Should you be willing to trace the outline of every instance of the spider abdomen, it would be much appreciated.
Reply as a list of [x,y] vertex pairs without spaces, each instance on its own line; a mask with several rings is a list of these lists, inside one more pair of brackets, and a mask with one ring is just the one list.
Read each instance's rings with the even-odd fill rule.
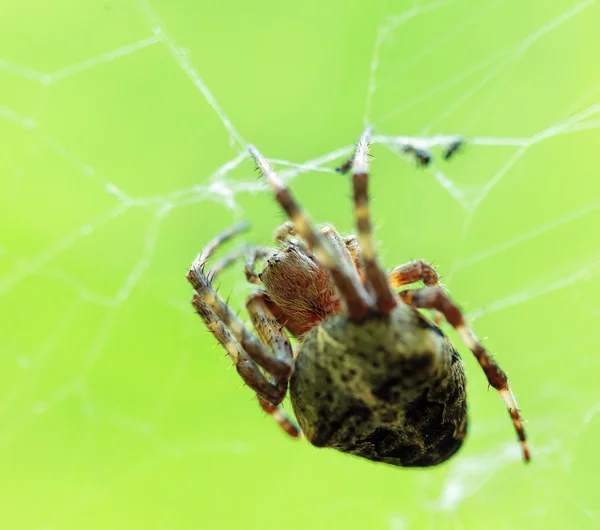
[[362,322],[353,324],[343,313],[333,316],[312,330],[303,342],[296,359],[295,370],[290,382],[290,394],[295,414],[307,439],[316,446],[333,448],[372,460],[402,466],[431,466],[443,462],[458,450],[466,434],[467,419],[464,369],[459,355],[441,330],[415,310],[400,303],[390,314],[384,317],[372,315]]

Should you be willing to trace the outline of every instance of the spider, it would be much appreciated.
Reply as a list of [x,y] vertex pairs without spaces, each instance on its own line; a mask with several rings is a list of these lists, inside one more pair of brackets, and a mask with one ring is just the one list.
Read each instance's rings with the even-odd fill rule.
[[[303,436],[316,447],[329,447],[375,461],[401,466],[431,467],[449,459],[463,443],[467,430],[466,381],[463,364],[459,354],[440,328],[422,314],[419,309],[437,310],[455,330],[477,359],[488,380],[504,401],[520,441],[525,461],[531,460],[518,407],[505,375],[465,322],[460,310],[440,286],[437,272],[423,260],[408,262],[386,273],[377,260],[369,212],[367,162],[371,128],[365,130],[352,157],[342,168],[351,171],[357,236],[342,237],[331,225],[316,227],[255,146],[247,147],[289,220],[275,231],[277,249],[253,248],[247,251],[246,279],[260,288],[248,296],[246,306],[257,336],[253,335],[211,285],[216,275],[244,252],[237,250],[206,272],[206,263],[217,247],[246,227],[237,224],[212,240],[192,264],[187,277],[194,289],[193,306],[233,361],[239,375],[257,395],[260,406],[292,437]],[[298,424],[285,413],[281,404],[289,388],[291,402]],[[422,280],[424,287],[394,292],[399,288]],[[294,351],[290,335],[299,341]],[[257,264],[263,259],[264,265],[257,274]]]

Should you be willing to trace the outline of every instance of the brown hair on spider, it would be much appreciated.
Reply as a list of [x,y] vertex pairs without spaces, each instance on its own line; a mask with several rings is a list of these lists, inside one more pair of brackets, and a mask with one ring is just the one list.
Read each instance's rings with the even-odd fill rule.
[[[314,327],[330,316],[342,310],[342,304],[334,281],[327,268],[320,264],[309,250],[305,242],[297,237],[288,222],[276,230],[275,235],[281,246],[271,249],[258,276],[268,299],[285,314],[285,325],[295,337],[301,338]],[[319,230],[321,237],[325,238],[336,250],[349,267],[353,265],[353,259],[347,243],[332,226],[324,225]]]

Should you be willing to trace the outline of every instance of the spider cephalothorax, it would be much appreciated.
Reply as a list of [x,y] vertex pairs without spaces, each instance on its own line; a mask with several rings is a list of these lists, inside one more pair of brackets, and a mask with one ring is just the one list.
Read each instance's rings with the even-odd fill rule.
[[[246,279],[261,287],[249,296],[246,306],[258,337],[253,335],[210,285],[213,278],[226,265],[239,256],[239,252],[224,259],[205,274],[205,263],[217,247],[245,227],[235,226],[210,242],[192,265],[187,277],[195,290],[194,307],[232,359],[241,378],[257,393],[260,404],[291,436],[303,434],[314,445],[333,448],[373,460],[404,466],[431,466],[445,461],[459,449],[466,435],[467,417],[464,368],[458,353],[442,331],[417,309],[436,309],[453,326],[479,362],[490,384],[497,390],[507,406],[527,462],[530,458],[520,415],[506,376],[466,324],[461,312],[439,285],[437,271],[420,259],[384,272],[376,258],[369,215],[367,156],[370,128],[363,133],[352,159],[342,166],[344,172],[351,170],[358,235],[344,238],[331,226],[315,227],[255,147],[248,148],[290,221],[276,230],[277,249],[255,248],[247,252]],[[292,405],[300,428],[280,408],[289,386]],[[394,293],[393,289],[422,280],[426,287]],[[291,347],[290,334],[300,340],[295,350]],[[254,272],[259,259],[264,261],[260,273]]]
[[[309,250],[294,237],[292,240],[281,239],[279,248],[271,251],[263,269],[258,275],[268,299],[278,310],[278,317],[297,338],[302,338],[304,334],[331,315],[342,310],[342,304],[331,275],[315,258]],[[342,243],[339,249],[342,259],[346,258],[350,264],[350,255]],[[321,233],[329,233],[330,229],[325,228]]]

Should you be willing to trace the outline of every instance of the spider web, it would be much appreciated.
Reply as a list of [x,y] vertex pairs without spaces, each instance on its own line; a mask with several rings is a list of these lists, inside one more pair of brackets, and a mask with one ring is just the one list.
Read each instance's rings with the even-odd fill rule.
[[[600,79],[592,66],[600,48],[598,3],[441,0],[382,5],[372,13],[362,4],[253,7],[239,3],[231,10],[142,1],[132,4],[58,2],[51,12],[42,3],[2,6],[0,48],[0,205],[0,292],[2,369],[0,442],[5,496],[2,527],[19,529],[228,527],[260,524],[262,528],[319,526],[405,529],[437,526],[519,528],[528,525],[597,527],[600,515],[596,494],[600,406],[596,389],[600,274],[600,186],[595,169],[600,131]],[[362,124],[374,125],[373,196],[382,256],[388,266],[419,257],[438,263],[446,286],[508,372],[527,421],[535,463],[525,469],[506,414],[465,350],[472,418],[469,442],[447,466],[425,471],[398,470],[299,445],[282,437],[259,412],[233,372],[224,370],[190,307],[184,271],[205,240],[237,219],[248,218],[255,224],[250,240],[264,244],[281,217],[244,151],[249,140],[268,156],[315,219],[332,222],[345,232],[353,229],[346,181],[332,169],[351,152]],[[234,287],[231,305],[241,306],[247,289],[234,269],[223,274],[223,289]],[[402,149],[408,144],[432,150],[432,165],[421,169]],[[466,147],[447,163],[440,153],[460,134]]]

